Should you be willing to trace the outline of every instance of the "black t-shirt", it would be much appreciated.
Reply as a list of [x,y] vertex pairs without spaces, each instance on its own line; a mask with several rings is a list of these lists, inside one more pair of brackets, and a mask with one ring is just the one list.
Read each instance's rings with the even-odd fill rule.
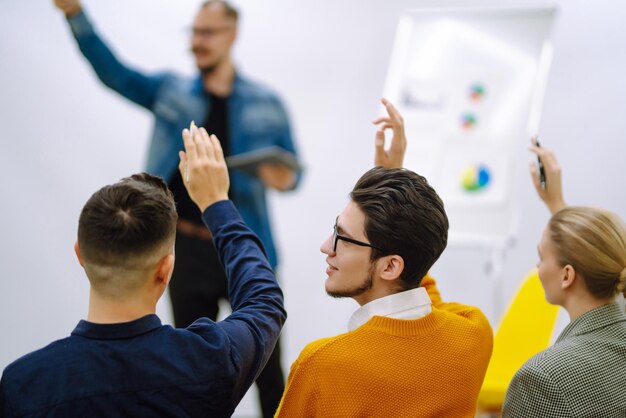
[[[206,118],[203,125],[209,134],[213,134],[217,136],[220,141],[225,156],[229,155],[228,105],[228,97],[220,97],[209,93],[209,113]],[[170,177],[168,185],[174,196],[179,217],[186,220],[191,221],[200,225],[204,225],[202,220],[200,211],[196,205],[191,199],[185,187],[179,170],[176,168]]]

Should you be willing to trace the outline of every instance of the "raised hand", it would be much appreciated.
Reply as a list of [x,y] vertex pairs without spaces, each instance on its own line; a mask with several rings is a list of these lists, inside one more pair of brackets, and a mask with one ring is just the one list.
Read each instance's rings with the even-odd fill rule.
[[[403,160],[406,149],[406,138],[404,128],[404,123],[403,118],[391,102],[383,98],[381,101],[386,108],[388,116],[378,118],[372,122],[376,125],[380,125],[375,135],[375,157],[374,162],[375,166],[381,166],[387,168],[401,168],[403,165]],[[391,140],[389,148],[385,150],[385,137],[384,130],[391,129],[393,134]]]
[[533,153],[542,161],[545,177],[545,188],[541,186],[540,173],[534,160],[530,162],[529,167],[532,180],[538,195],[547,206],[552,215],[553,214],[566,207],[562,190],[561,169],[552,151],[546,148],[537,146],[537,137],[531,138],[531,143],[528,148]]
[[54,3],[57,8],[64,12],[67,16],[71,16],[77,13],[81,10],[81,6],[79,0],[54,0]]
[[185,150],[179,152],[180,159],[179,168],[182,178],[191,198],[202,212],[210,205],[219,201],[228,199],[229,177],[222,149],[218,138],[214,135],[209,136],[204,128],[198,128],[194,126],[190,130],[184,129],[182,134]]

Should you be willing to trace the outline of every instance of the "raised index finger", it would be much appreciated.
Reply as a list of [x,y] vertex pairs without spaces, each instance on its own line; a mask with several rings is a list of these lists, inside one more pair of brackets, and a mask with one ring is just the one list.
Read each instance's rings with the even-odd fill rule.
[[393,104],[386,99],[382,98],[384,99],[381,100],[387,111],[389,115],[392,119],[397,121],[402,122],[402,117]]

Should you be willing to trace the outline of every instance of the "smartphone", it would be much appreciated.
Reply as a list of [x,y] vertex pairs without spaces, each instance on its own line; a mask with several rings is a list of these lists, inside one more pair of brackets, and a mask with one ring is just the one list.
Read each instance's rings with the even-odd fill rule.
[[[538,167],[539,171],[540,187],[541,185],[542,190],[545,190],[546,186],[546,181],[545,170],[542,162],[539,156],[537,156]],[[537,137],[535,140],[535,143],[538,148],[542,147],[541,146]]]

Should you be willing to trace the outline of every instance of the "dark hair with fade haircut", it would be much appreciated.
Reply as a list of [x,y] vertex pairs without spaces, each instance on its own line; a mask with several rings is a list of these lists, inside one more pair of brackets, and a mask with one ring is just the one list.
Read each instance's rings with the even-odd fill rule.
[[370,243],[379,249],[372,248],[371,261],[384,256],[394,254],[400,255],[404,261],[404,269],[400,276],[402,291],[419,287],[422,279],[442,253],[447,244],[449,222],[441,199],[424,177],[405,169],[391,169],[375,167],[364,174],[357,182],[350,194],[351,198],[365,214],[365,233]]
[[177,218],[177,214],[173,196],[162,178],[145,173],[139,173],[123,179],[114,184],[103,187],[92,195],[83,208],[79,219],[78,234],[78,243],[81,255],[87,262],[99,265],[117,265],[121,267],[133,257],[146,255],[162,246],[174,244]]
[[228,18],[232,19],[237,24],[239,17],[239,13],[237,9],[233,5],[227,1],[223,0],[208,0],[202,3],[201,8],[208,7],[215,4],[222,6],[224,11],[224,15]]

